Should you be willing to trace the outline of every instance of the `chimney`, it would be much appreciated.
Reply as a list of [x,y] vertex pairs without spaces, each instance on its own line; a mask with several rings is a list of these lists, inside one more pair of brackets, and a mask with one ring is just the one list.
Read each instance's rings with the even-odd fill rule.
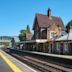
[[51,10],[52,9],[48,8],[47,15],[50,19],[51,17]]

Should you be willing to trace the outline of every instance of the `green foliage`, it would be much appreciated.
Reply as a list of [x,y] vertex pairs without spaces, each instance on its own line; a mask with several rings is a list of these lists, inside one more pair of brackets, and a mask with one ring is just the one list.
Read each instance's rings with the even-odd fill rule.
[[21,30],[19,36],[20,41],[25,41],[26,39],[26,34],[31,32],[30,31],[29,25],[27,25],[26,29]]
[[26,30],[29,34],[30,31],[30,28],[28,24]]
[[70,26],[72,26],[72,20],[70,20],[67,25],[66,28],[66,32],[68,33],[70,29]]
[[0,42],[0,45],[10,46],[9,45],[10,42]]

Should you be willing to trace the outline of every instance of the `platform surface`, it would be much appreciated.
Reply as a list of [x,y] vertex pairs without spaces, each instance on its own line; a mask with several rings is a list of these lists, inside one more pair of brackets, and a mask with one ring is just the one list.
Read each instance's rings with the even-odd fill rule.
[[[72,55],[66,55],[54,54],[41,52],[34,51],[22,50],[18,50],[23,52],[30,53],[40,55],[53,57],[62,58],[72,60]],[[19,49],[14,49],[17,50]]]
[[2,50],[0,48],[0,72],[37,72],[37,71],[25,64],[13,57],[8,54]]
[[2,58],[1,56],[0,59],[0,72],[14,72],[12,70],[8,65]]

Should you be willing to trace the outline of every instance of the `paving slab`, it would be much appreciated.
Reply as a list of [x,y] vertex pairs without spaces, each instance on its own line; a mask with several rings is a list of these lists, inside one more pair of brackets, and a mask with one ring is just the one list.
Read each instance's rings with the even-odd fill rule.
[[12,70],[8,65],[2,58],[1,56],[0,59],[0,72],[14,72]]
[[[38,72],[36,70],[29,66],[20,61],[8,54],[2,50],[0,48],[0,52],[10,61],[22,71],[16,71],[19,72]],[[10,72],[9,70],[8,72]],[[1,72],[1,71],[0,70],[0,72]],[[4,71],[3,70],[3,72],[4,72]]]

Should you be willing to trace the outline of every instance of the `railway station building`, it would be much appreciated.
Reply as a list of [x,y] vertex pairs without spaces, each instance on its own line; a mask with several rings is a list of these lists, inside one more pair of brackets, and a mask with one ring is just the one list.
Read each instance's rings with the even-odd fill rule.
[[34,34],[30,36],[29,37],[29,41],[28,39],[25,41],[19,42],[19,44],[24,45],[20,48],[22,49],[29,50],[39,51],[41,52],[56,53],[56,43],[55,45],[56,41],[55,43],[56,39],[60,38],[60,37],[65,35],[66,34],[64,25],[62,19],[60,17],[54,16],[51,15],[51,10],[52,9],[48,8],[47,13],[47,15],[37,13],[35,16],[34,23],[33,24],[33,28]]

